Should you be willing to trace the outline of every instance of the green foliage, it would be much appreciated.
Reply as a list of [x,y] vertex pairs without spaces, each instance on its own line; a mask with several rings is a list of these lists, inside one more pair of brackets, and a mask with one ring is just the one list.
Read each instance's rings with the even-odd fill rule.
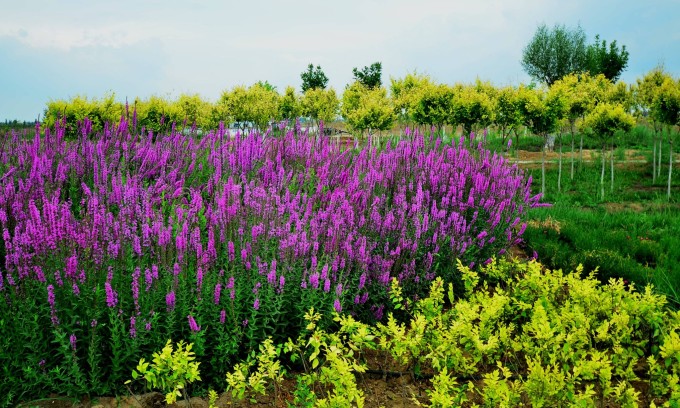
[[[651,398],[673,398],[677,382],[674,376],[678,369],[678,314],[665,308],[665,298],[654,293],[650,286],[639,292],[621,280],[612,280],[606,285],[600,285],[593,275],[584,277],[582,267],[569,274],[547,270],[537,263],[494,261],[479,271],[479,284],[467,292],[467,298],[454,300],[449,295],[450,308],[444,309],[444,292],[441,280],[434,280],[429,298],[417,301],[411,310],[412,316],[407,323],[400,323],[390,314],[387,324],[377,326],[381,348],[391,353],[397,363],[407,366],[417,374],[420,367],[429,366],[437,373],[430,392],[432,406],[461,403],[472,389],[479,394],[485,406],[519,406],[521,401],[529,401],[532,406],[593,406],[597,401],[632,406],[639,402],[639,393],[629,384],[639,379],[636,367],[649,356],[664,360],[664,365],[651,363],[647,376],[659,379]],[[455,376],[480,376],[484,378],[483,387],[459,386]],[[469,268],[459,266],[463,275],[470,274]]]
[[390,129],[395,118],[395,113],[390,101],[387,96],[387,90],[381,87],[373,88],[368,88],[359,82],[355,82],[346,88],[343,94],[342,100],[341,113],[344,118],[351,129],[363,133],[366,129],[370,132],[377,130],[383,130]]
[[489,125],[493,120],[494,106],[491,98],[487,93],[483,92],[472,86],[462,86],[457,88],[453,98],[452,112],[454,117],[454,123],[462,124],[464,134],[468,135],[474,130],[476,126],[485,127]]
[[68,100],[52,100],[48,102],[43,114],[43,126],[48,127],[53,127],[58,120],[66,120],[66,135],[70,137],[79,137],[79,123],[83,122],[85,118],[91,120],[93,132],[102,130],[105,123],[117,123],[124,114],[124,106],[120,103],[115,101],[115,93],[109,93],[101,99],[89,99],[84,96],[75,96]]
[[[374,336],[367,325],[355,321],[352,317],[335,314],[333,320],[340,326],[336,332],[330,333],[319,328],[317,324],[322,316],[312,308],[305,316],[307,323],[305,331],[294,342],[291,338],[282,346],[274,346],[271,339],[267,339],[260,347],[258,354],[253,353],[245,363],[236,364],[234,372],[227,374],[228,387],[235,398],[242,399],[255,393],[265,395],[268,385],[273,385],[278,399],[278,387],[282,381],[285,372],[278,359],[283,349],[292,362],[302,362],[305,372],[297,376],[297,389],[295,393],[295,403],[307,406],[328,407],[363,406],[364,400],[363,393],[358,387],[354,376],[355,372],[361,373],[365,371],[365,366],[357,361],[360,350],[374,347],[373,342]],[[254,372],[252,366],[257,366]]]
[[607,48],[607,40],[601,40],[597,34],[593,44],[588,45],[586,52],[587,68],[592,75],[602,74],[608,79],[612,81],[616,81],[627,67],[629,54],[624,44],[619,50],[616,40],[612,41]]
[[185,391],[187,386],[194,382],[201,380],[198,367],[200,363],[194,362],[195,358],[194,352],[191,351],[193,344],[185,345],[183,341],[177,342],[177,349],[173,350],[172,342],[169,339],[161,352],[155,352],[153,355],[152,363],[146,362],[142,357],[136,369],[132,371],[132,380],[125,381],[127,385],[134,380],[143,379],[146,381],[148,387],[152,389],[159,389],[165,393],[166,403],[171,404],[175,402],[177,397],[182,395]]
[[452,113],[453,107],[454,89],[448,86],[443,84],[436,85],[432,84],[423,87],[422,92],[413,113],[414,120],[418,123],[436,126],[440,128],[444,125],[449,124],[454,124],[454,118]]
[[401,121],[411,121],[415,120],[415,113],[418,107],[422,93],[433,83],[429,76],[415,72],[407,74],[404,78],[398,79],[391,78],[390,92],[394,104],[395,112]]
[[658,88],[652,104],[652,115],[654,119],[663,124],[672,126],[676,125],[680,125],[680,81],[675,81],[670,78],[665,78],[660,87]]
[[[634,92],[634,97],[635,103],[638,109],[639,113],[644,114],[651,111],[659,90],[666,81],[671,79],[670,75],[664,71],[663,67],[658,66],[646,74],[641,78],[637,78],[637,85]],[[654,119],[653,114],[651,119]]]
[[[240,399],[244,399],[247,395],[251,396],[255,394],[266,395],[270,381],[274,388],[275,394],[278,395],[278,391],[285,375],[285,371],[282,367],[278,359],[281,352],[281,346],[275,347],[271,338],[267,338],[260,346],[257,355],[254,350],[245,362],[236,364],[232,373],[227,373],[226,380],[233,397]],[[254,366],[257,368],[251,373]]]
[[591,113],[587,115],[583,123],[583,127],[589,129],[596,137],[604,142],[608,141],[618,132],[626,132],[632,129],[635,124],[635,118],[624,110],[621,105],[614,105],[607,103],[601,103],[594,108]]
[[269,121],[277,117],[279,107],[278,103],[279,99],[278,93],[274,90],[260,83],[257,83],[248,88],[244,86],[235,86],[230,92],[225,91],[221,96],[219,103],[223,105],[230,116],[234,121],[242,123],[251,123],[260,130],[265,130]]
[[360,71],[355,67],[353,70],[354,81],[358,82],[368,89],[380,88],[382,84],[381,78],[382,70],[382,66],[381,62],[375,62],[369,66],[363,67]]
[[308,90],[320,88],[325,89],[329,80],[318,64],[315,69],[312,63],[310,63],[307,70],[301,74],[302,84],[301,88],[303,93],[307,92]]
[[335,90],[332,88],[329,89],[315,88],[306,91],[303,95],[300,102],[302,115],[310,117],[317,121],[323,121],[324,123],[328,123],[334,121],[337,115],[340,102],[337,97]]
[[551,30],[543,23],[538,28],[531,40],[524,49],[521,63],[526,73],[538,81],[551,86],[554,82],[568,74],[585,71],[587,59],[586,54],[586,36],[579,25],[574,30],[561,25],[555,25]]
[[292,86],[288,86],[285,90],[284,95],[281,97],[279,105],[279,113],[278,115],[280,119],[288,120],[292,120],[302,115],[302,106],[300,98],[296,93],[294,88]]
[[512,87],[503,87],[495,94],[494,103],[495,106],[493,118],[493,123],[500,129],[502,142],[503,146],[505,143],[505,139],[510,132],[516,129],[521,125],[522,121],[520,102],[517,89]]

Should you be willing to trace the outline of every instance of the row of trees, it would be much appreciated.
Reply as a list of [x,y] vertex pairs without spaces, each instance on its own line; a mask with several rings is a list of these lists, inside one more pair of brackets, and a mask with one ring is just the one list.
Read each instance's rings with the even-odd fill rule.
[[[259,82],[248,87],[237,86],[223,93],[217,102],[211,103],[196,95],[182,95],[174,101],[158,97],[134,101],[128,111],[136,112],[138,124],[156,132],[168,130],[172,123],[216,129],[220,122],[250,123],[263,130],[271,121],[292,120],[301,116],[309,117],[316,121],[333,122],[340,114],[349,128],[356,133],[372,132],[392,129],[396,125],[433,127],[442,132],[447,128],[468,134],[490,127],[496,129],[504,144],[514,135],[516,144],[523,128],[546,138],[555,136],[560,149],[558,187],[561,191],[562,173],[562,135],[570,137],[571,151],[575,152],[576,134],[580,130],[579,152],[582,152],[584,135],[589,133],[601,142],[602,152],[601,195],[604,195],[604,156],[608,153],[612,171],[611,189],[613,186],[613,151],[617,132],[629,130],[635,123],[636,117],[645,121],[654,129],[653,162],[653,181],[661,177],[661,154],[664,149],[673,150],[673,128],[678,125],[678,112],[680,105],[680,83],[661,68],[654,69],[634,84],[614,83],[603,74],[593,75],[586,73],[568,74],[557,80],[549,87],[528,85],[496,87],[487,82],[449,85],[435,82],[426,75],[411,72],[402,78],[391,78],[389,88],[381,84],[379,63],[356,72],[355,79],[339,97],[333,88],[326,88],[327,80],[320,67],[311,66],[302,75],[304,92],[300,94],[292,87],[287,87],[282,95],[268,82]],[[49,126],[59,117],[66,114],[68,123],[74,126],[87,115],[95,126],[116,121],[126,112],[123,104],[115,101],[114,94],[93,101],[79,96],[68,101],[51,101],[46,111],[45,120]],[[670,195],[672,160],[669,164],[668,191]],[[574,154],[572,154],[570,177],[574,177]]]

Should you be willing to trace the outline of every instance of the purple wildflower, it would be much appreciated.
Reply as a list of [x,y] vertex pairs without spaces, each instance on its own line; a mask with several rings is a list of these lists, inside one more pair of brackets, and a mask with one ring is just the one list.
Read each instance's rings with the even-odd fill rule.
[[214,302],[215,304],[219,304],[222,287],[221,283],[217,283],[215,286],[214,293]]
[[340,302],[338,298],[336,298],[334,302],[334,307],[336,311],[338,313],[342,311],[342,307]]
[[191,331],[195,333],[200,331],[201,329],[199,325],[196,322],[193,316],[191,315],[189,315],[187,316],[190,328]]
[[174,309],[176,300],[174,291],[171,291],[166,294],[166,303],[167,309],[168,311],[172,311]]
[[106,300],[107,306],[111,308],[115,307],[117,305],[118,301],[117,293],[114,291],[109,281],[105,283]]
[[76,351],[76,343],[77,339],[75,334],[71,334],[69,338],[70,344],[73,351]]
[[131,339],[132,338],[136,338],[137,333],[136,330],[136,320],[135,316],[131,316],[130,321],[130,327],[129,331]]
[[319,286],[319,275],[316,271],[309,276],[309,282],[313,289],[317,289]]
[[256,298],[254,302],[253,307],[255,310],[259,310],[260,304],[260,299],[258,298]]
[[221,324],[224,324],[226,320],[226,312],[223,308],[220,313],[220,318],[219,320]]

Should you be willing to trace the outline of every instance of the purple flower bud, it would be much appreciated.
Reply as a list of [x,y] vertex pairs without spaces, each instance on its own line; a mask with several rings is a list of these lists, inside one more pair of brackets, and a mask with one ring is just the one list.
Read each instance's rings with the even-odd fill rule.
[[259,310],[260,305],[260,301],[259,298],[256,298],[254,302],[253,307],[255,310]]
[[69,337],[70,344],[73,351],[76,351],[76,343],[77,339],[75,335],[76,334],[71,334]]

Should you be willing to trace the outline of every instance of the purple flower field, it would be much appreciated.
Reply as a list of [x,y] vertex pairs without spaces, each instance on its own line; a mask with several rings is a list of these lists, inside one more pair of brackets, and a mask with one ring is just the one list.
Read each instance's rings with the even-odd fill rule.
[[235,360],[270,335],[278,339],[296,336],[310,306],[329,315],[333,311],[352,313],[365,320],[380,319],[389,310],[388,284],[393,277],[400,279],[406,296],[422,296],[435,276],[456,281],[456,258],[467,264],[482,264],[520,241],[525,226],[522,220],[527,210],[539,205],[539,197],[530,195],[530,182],[517,167],[484,149],[471,137],[446,146],[441,140],[409,132],[379,148],[371,146],[344,149],[325,137],[308,136],[302,131],[273,134],[228,135],[222,128],[200,137],[173,132],[154,136],[123,120],[97,134],[91,133],[86,119],[78,140],[64,140],[65,123],[31,136],[7,133],[0,142],[0,330],[5,338],[0,344],[0,365],[13,380],[9,386],[103,394],[118,391],[139,358],[161,348],[168,339],[193,341],[205,378],[222,379]]

